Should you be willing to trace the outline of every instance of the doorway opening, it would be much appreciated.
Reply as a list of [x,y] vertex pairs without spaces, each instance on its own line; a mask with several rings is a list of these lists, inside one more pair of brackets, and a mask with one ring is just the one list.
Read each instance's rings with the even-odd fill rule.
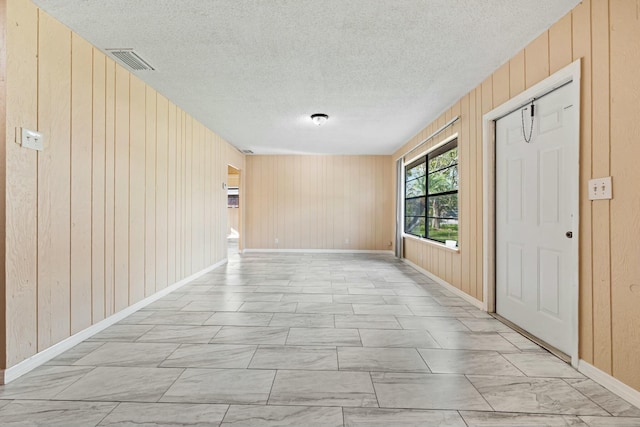
[[578,60],[487,114],[483,117],[484,131],[484,296],[486,310],[506,319],[539,340],[570,356],[573,366],[578,365],[578,269],[579,169],[580,60]]
[[242,207],[240,202],[241,174],[240,170],[228,164],[227,189],[227,238],[228,258],[237,257],[241,250],[240,244],[241,240],[241,213]]

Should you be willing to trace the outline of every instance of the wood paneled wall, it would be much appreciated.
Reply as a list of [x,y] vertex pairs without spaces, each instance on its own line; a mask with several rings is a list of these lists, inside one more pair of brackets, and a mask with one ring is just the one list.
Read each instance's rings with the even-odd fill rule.
[[250,249],[327,249],[350,250],[390,250],[392,237],[389,227],[392,201],[391,192],[391,170],[389,156],[314,156],[256,155],[246,157],[246,220],[245,225],[246,247]]
[[[456,254],[436,246],[409,238],[405,239],[405,253],[407,258],[478,299],[482,299],[482,115],[575,60],[582,58],[580,178],[579,357],[640,391],[640,366],[635,355],[640,347],[640,253],[640,197],[637,188],[640,176],[637,160],[639,155],[640,81],[637,74],[640,63],[640,51],[636,48],[640,35],[640,21],[637,2],[624,0],[584,0],[580,5],[542,34],[394,154],[394,159],[402,155],[450,118],[460,114],[462,120],[431,143],[435,143],[453,132],[460,133],[460,253]],[[614,198],[610,201],[588,201],[587,180],[612,175]]]
[[[2,230],[2,244],[8,248],[1,264],[6,269],[0,279],[3,292],[1,340],[6,340],[0,351],[0,368],[10,367],[109,316],[174,283],[226,258],[227,202],[223,184],[227,179],[227,163],[243,169],[244,156],[150,87],[27,0],[7,0],[2,25],[7,34],[6,91],[6,137],[1,149],[1,168],[7,184],[0,187],[3,194],[2,213],[6,213]],[[43,132],[46,150],[39,152],[22,148],[14,142],[20,126]]]

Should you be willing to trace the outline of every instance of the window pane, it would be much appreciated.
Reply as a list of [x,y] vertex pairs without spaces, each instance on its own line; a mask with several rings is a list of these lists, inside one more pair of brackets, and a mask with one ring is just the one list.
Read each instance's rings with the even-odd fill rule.
[[411,234],[423,237],[425,236],[425,217],[405,217],[405,233]]
[[439,193],[451,191],[458,189],[458,174],[457,165],[455,165],[429,174],[428,179],[429,189],[428,187],[429,194]]
[[415,179],[406,183],[406,193],[405,197],[409,198],[413,197],[424,196],[426,193],[426,175],[417,179]]
[[458,193],[454,194],[428,197],[427,204],[428,216],[438,218],[447,218],[458,219]]
[[426,175],[426,167],[424,162],[420,164],[411,168],[407,168],[406,172],[406,176],[405,180],[408,181],[418,178],[422,176]]
[[412,199],[407,199],[405,206],[405,215],[410,216],[425,216],[425,198],[423,197]]
[[447,240],[451,240],[458,241],[458,219],[428,218],[428,233],[427,237],[430,239],[436,240],[444,243]]
[[429,173],[433,172],[443,168],[457,164],[458,160],[458,148],[456,147],[439,155],[429,159]]

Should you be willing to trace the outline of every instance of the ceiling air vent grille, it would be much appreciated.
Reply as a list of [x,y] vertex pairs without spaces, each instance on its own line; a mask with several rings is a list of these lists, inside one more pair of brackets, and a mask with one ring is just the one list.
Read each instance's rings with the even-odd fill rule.
[[153,71],[154,69],[148,62],[143,59],[132,49],[106,49],[107,51],[121,62],[133,70],[140,71]]
[[251,150],[247,149],[243,149],[242,152],[242,153],[247,154],[253,154],[255,153]]

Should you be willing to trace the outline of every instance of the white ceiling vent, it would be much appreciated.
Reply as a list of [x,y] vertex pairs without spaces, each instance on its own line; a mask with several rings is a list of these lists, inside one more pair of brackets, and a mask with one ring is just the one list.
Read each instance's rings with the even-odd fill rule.
[[255,153],[251,150],[247,149],[243,149],[242,151],[241,149],[242,153],[247,154],[253,154]]
[[133,70],[138,71],[151,71],[155,70],[148,62],[143,59],[132,49],[105,49],[109,53],[119,60],[119,61]]

